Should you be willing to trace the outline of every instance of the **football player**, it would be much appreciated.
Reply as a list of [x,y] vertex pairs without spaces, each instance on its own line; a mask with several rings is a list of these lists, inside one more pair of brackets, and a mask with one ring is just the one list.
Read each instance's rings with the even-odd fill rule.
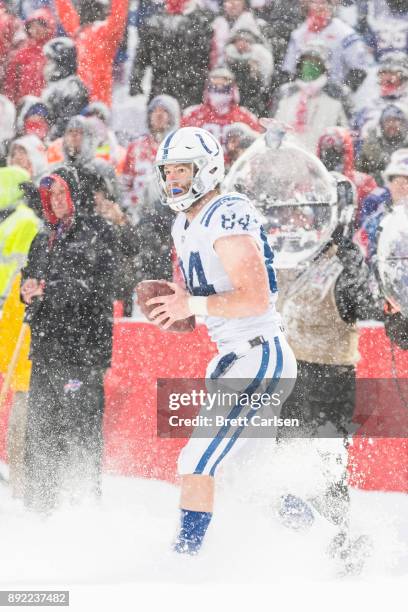
[[[218,346],[218,354],[208,365],[206,378],[215,381],[225,378],[243,381],[239,392],[250,395],[263,388],[271,394],[280,381],[296,378],[296,360],[285,338],[275,304],[277,297],[277,287],[273,263],[273,254],[255,209],[246,196],[238,193],[220,194],[220,184],[224,176],[224,160],[221,145],[213,135],[201,128],[184,127],[170,133],[160,145],[155,164],[162,202],[177,213],[172,234],[186,288],[169,282],[173,295],[153,297],[147,304],[155,306],[150,315],[154,322],[167,329],[176,321],[195,315],[203,317],[211,338]],[[177,552],[194,554],[199,551],[213,512],[214,476],[219,465],[228,461],[245,443],[245,426],[229,426],[227,421],[211,439],[192,436],[180,455],[177,467],[182,478],[181,495],[181,527],[175,546]],[[256,409],[237,403],[228,414],[229,419],[252,416]]]

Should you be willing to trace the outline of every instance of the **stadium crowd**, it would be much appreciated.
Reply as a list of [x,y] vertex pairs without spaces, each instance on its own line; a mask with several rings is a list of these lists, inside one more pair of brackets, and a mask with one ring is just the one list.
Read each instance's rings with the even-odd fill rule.
[[[37,478],[44,456],[62,455],[61,427],[69,438],[84,427],[89,427],[88,444],[93,454],[92,474],[99,473],[101,459],[100,422],[103,411],[103,377],[111,357],[112,306],[114,299],[123,300],[125,316],[132,315],[134,288],[141,279],[174,277],[177,273],[170,242],[171,211],[160,203],[152,166],[160,143],[169,132],[181,126],[204,127],[221,141],[229,168],[263,131],[259,118],[271,116],[284,123],[304,147],[322,160],[328,170],[344,174],[356,187],[355,238],[369,266],[375,256],[377,226],[383,214],[408,196],[408,0],[395,0],[138,0],[0,0],[0,308],[4,308],[0,327],[5,339],[0,356],[0,370],[5,374],[22,325],[24,309],[18,298],[20,294],[31,319],[31,358],[33,365],[30,393],[36,405],[35,419],[25,405],[30,382],[29,332],[26,336],[12,383],[16,398],[14,418],[10,453],[22,453],[16,432],[24,430],[28,482],[25,493],[27,504],[41,508],[59,466],[48,463],[42,480]],[[51,431],[47,411],[56,404],[58,392],[72,399],[66,419]],[[390,333],[406,348],[408,344],[391,306],[387,312]],[[84,381],[82,403],[88,411],[87,425],[81,423],[75,386],[77,379]],[[47,373],[53,361],[59,364],[53,381]],[[21,494],[21,475],[14,475],[15,490]],[[38,448],[38,440],[47,439],[48,448]]]

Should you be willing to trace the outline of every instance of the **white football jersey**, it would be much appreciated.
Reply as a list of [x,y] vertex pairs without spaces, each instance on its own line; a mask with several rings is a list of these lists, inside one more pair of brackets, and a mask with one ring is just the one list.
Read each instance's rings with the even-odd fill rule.
[[236,345],[259,335],[270,336],[279,333],[281,321],[275,307],[277,296],[277,286],[275,272],[273,266],[273,253],[267,241],[266,234],[262,226],[256,210],[245,195],[237,193],[230,193],[217,196],[207,203],[190,224],[185,213],[179,213],[173,225],[172,234],[181,270],[184,276],[187,289],[192,295],[207,296],[233,290],[233,286],[221,262],[214,249],[214,244],[219,237],[239,235],[250,235],[256,240],[263,254],[269,280],[270,292],[270,303],[267,311],[261,315],[230,319],[220,317],[208,316],[204,320],[212,340],[216,342],[220,351],[224,351],[227,347],[232,349]]

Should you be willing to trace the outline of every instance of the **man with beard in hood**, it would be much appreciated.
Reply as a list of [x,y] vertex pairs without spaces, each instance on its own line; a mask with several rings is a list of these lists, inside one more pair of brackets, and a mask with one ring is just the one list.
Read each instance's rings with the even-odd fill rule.
[[226,154],[225,145],[226,130],[232,123],[244,123],[257,132],[263,131],[256,116],[244,107],[239,106],[239,93],[233,73],[229,70],[225,68],[216,68],[210,72],[208,82],[204,94],[204,100],[202,104],[190,108],[185,111],[181,121],[181,127],[186,127],[191,126],[204,128],[214,135],[221,143]]
[[382,174],[390,160],[392,154],[399,149],[408,147],[408,116],[407,109],[399,103],[394,103],[387,106],[381,114],[378,123],[368,130],[363,141],[360,153],[357,162],[358,169],[374,176],[380,186],[384,183]]
[[122,183],[124,194],[125,204],[131,214],[137,214],[136,207],[142,198],[147,183],[153,175],[153,164],[160,143],[169,132],[179,127],[180,121],[180,106],[176,99],[167,95],[160,95],[152,99],[147,108],[147,121],[149,131],[139,137],[128,146],[123,172]]
[[355,185],[357,192],[357,200],[358,208],[355,212],[355,226],[360,227],[362,222],[361,215],[361,208],[364,200],[377,186],[375,179],[371,176],[362,172],[357,171],[354,166],[354,147],[350,131],[344,128],[336,127],[332,127],[325,130],[319,139],[317,147],[317,155],[321,160],[329,171],[339,172],[345,176]]
[[[93,208],[94,204],[93,195],[93,186],[96,177],[102,176],[109,172],[115,175],[114,168],[105,160],[96,157],[97,135],[91,120],[81,116],[75,116],[69,121],[63,137],[62,146],[64,158],[64,162],[69,166],[75,168],[79,182],[81,214],[93,214]],[[114,178],[115,188],[119,193],[119,187]]]
[[16,104],[26,95],[40,96],[45,84],[43,72],[46,61],[43,49],[44,44],[55,35],[55,23],[51,14],[48,10],[42,9],[33,12],[30,17],[26,20],[25,25],[28,37],[27,41],[11,56],[7,67],[4,84],[4,94],[12,101]]
[[38,234],[31,245],[21,287],[22,298],[28,308],[32,342],[30,356],[33,364],[28,403],[25,462],[25,502],[28,508],[41,512],[48,513],[55,509],[64,493],[71,501],[81,501],[88,496],[99,497],[101,493],[101,475],[103,444],[102,427],[104,404],[103,377],[110,364],[112,351],[113,260],[106,234],[110,232],[108,224],[102,234],[99,222],[96,226],[93,219],[77,214],[80,207],[78,187],[73,169],[62,167],[41,180],[39,191],[47,228]]
[[47,86],[42,95],[42,99],[49,110],[49,120],[51,127],[48,139],[53,140],[62,136],[70,118],[80,113],[89,101],[88,91],[81,79],[77,75],[77,51],[74,42],[68,36],[51,39],[44,47],[44,51],[47,61],[44,71]]
[[125,30],[128,8],[128,0],[112,0],[109,14],[107,16],[107,3],[103,0],[81,0],[79,4],[79,11],[76,10],[71,0],[54,0],[60,21],[66,33],[74,39],[78,53],[78,75],[88,89],[91,101],[100,101],[110,106],[112,101],[112,72],[114,59]]

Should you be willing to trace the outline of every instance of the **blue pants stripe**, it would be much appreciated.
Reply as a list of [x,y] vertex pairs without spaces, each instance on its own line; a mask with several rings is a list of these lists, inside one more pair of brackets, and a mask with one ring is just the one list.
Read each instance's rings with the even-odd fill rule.
[[[203,454],[194,471],[194,474],[201,474],[205,468],[212,455],[221,443],[230,428],[229,424],[225,424],[219,431],[216,436],[211,442],[206,450]],[[243,393],[250,395],[255,391],[264,377],[269,364],[270,352],[269,342],[267,342],[262,345],[263,350],[261,364],[257,374],[253,381],[248,386]],[[238,404],[234,406],[227,417],[227,419],[233,419],[238,417],[242,409],[242,407],[238,401]]]
[[[278,337],[275,337],[274,340],[277,353],[277,361],[271,382],[267,388],[266,393],[272,394],[276,387],[281,377],[283,365],[283,355],[281,346]],[[214,464],[210,471],[210,475],[213,476],[218,465],[230,450],[244,429],[245,425],[241,425],[231,438],[224,450]],[[257,413],[257,409],[251,409],[247,415],[247,419],[251,419],[253,415]]]

